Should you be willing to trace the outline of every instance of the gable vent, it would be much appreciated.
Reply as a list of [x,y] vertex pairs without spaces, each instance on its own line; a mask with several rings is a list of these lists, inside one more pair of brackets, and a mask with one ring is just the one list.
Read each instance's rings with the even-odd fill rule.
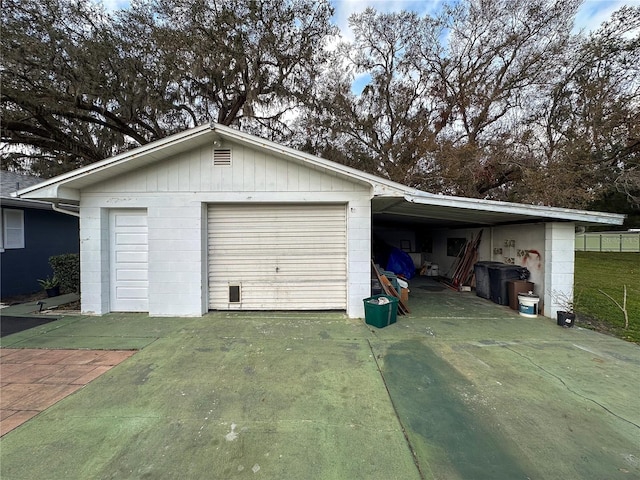
[[231,149],[214,149],[214,160],[213,162],[214,166],[231,166]]

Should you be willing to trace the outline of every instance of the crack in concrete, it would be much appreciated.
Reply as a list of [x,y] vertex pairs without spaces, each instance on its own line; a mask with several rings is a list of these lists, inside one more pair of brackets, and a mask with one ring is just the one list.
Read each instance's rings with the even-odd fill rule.
[[574,390],[559,376],[551,372],[535,362],[529,357],[513,349],[506,345],[503,347],[528,361],[533,365],[547,374],[557,379],[567,390],[575,395],[580,397],[597,405],[604,410],[615,417],[639,429],[640,429],[640,426],[632,421],[614,412],[601,403],[594,399],[586,396]]

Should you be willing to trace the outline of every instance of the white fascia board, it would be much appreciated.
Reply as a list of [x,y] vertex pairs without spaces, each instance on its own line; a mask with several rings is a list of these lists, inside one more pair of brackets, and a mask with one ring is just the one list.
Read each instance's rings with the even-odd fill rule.
[[41,185],[35,190],[33,186],[28,188],[34,191],[28,194],[23,195],[22,191],[18,191],[16,195],[20,198],[46,201],[50,200],[52,201],[79,202],[80,198],[80,192],[76,189],[65,187],[58,183],[53,183],[55,184]]
[[[84,178],[92,174],[124,164],[138,158],[156,158],[161,159],[163,155],[162,150],[171,145],[176,146],[202,134],[207,134],[210,130],[208,125],[202,125],[136,148],[118,155],[91,164],[52,178],[38,184],[17,191],[15,196],[26,198],[79,201],[79,191],[73,187],[73,182]],[[58,197],[59,194],[69,195],[69,197]],[[58,189],[66,185],[68,187]]]
[[373,196],[396,196],[417,191],[404,185],[403,185],[350,167],[287,147],[279,144],[220,124],[212,123],[210,127],[212,131],[216,132],[222,137],[282,155],[291,159],[318,167],[338,174],[371,186],[373,191]]
[[405,195],[405,200],[411,203],[445,206],[457,208],[515,214],[519,215],[544,217],[545,219],[617,225],[622,225],[626,215],[603,212],[595,212],[565,208],[523,204],[471,198],[430,194],[423,192],[417,195]]

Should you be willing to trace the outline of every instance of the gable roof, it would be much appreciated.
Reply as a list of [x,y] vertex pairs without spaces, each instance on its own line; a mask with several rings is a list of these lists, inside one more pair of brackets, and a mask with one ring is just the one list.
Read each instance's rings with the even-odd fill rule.
[[549,221],[571,221],[583,223],[622,225],[625,215],[476,199],[427,193],[341,164],[320,158],[226,126],[213,123],[209,125],[202,125],[50,179],[18,191],[18,197],[56,202],[79,203],[81,189],[200,146],[228,141],[268,151],[294,162],[331,172],[357,182],[370,185],[372,193],[372,213],[374,217],[394,221],[409,221],[443,226],[484,225]]
[[53,201],[78,202],[80,189],[162,160],[194,148],[216,142],[229,141],[265,150],[284,157],[288,160],[328,171],[372,186],[376,195],[392,194],[401,194],[408,190],[415,190],[398,183],[383,179],[343,165],[278,144],[274,142],[221,125],[213,123],[209,125],[203,125],[165,138],[61,175],[45,181],[36,188],[24,188],[17,193],[24,198],[34,198]]

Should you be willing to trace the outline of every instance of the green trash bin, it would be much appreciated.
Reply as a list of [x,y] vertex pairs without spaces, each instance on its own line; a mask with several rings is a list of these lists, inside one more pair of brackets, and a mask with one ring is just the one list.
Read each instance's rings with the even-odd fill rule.
[[[378,328],[382,328],[396,322],[398,303],[398,299],[392,296],[384,295],[374,295],[374,296],[364,299],[365,317],[366,324],[372,325]],[[379,298],[386,298],[388,303],[379,304]]]

